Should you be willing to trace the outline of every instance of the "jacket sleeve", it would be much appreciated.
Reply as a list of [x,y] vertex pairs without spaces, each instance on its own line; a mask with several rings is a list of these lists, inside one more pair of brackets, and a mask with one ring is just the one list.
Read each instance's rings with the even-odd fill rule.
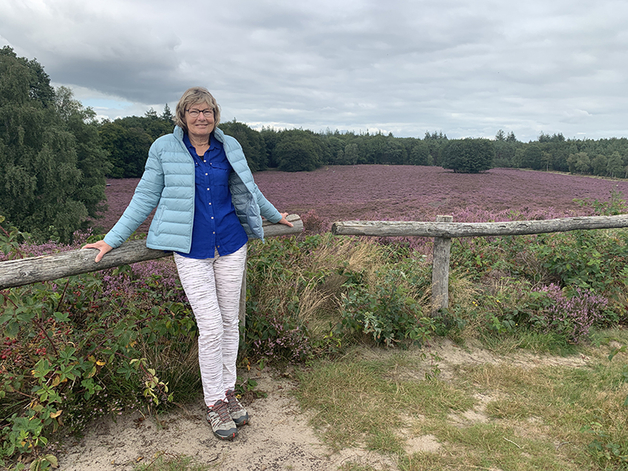
[[105,236],[104,241],[113,248],[119,247],[146,219],[158,204],[164,187],[164,175],[160,155],[154,143],[150,150],[144,172],[142,177],[136,188],[134,195],[131,201],[121,217],[111,230]]
[[246,186],[254,197],[259,207],[261,216],[262,216],[272,223],[277,223],[282,217],[278,210],[269,202],[256,185],[242,148],[239,142],[231,136],[227,136],[220,131],[221,140],[223,139],[228,158],[237,175],[233,177]]
[[260,214],[265,218],[272,223],[277,223],[282,217],[281,213],[276,209],[272,203],[270,203],[259,189],[255,183],[254,185],[256,196],[257,202],[260,209]]

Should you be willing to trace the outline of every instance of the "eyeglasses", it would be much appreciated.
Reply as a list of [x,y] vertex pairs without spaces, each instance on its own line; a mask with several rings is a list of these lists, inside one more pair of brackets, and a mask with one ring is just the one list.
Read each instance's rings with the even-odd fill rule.
[[191,117],[196,118],[202,113],[206,118],[210,117],[214,115],[214,110],[212,109],[201,110],[197,110],[193,109],[195,110],[186,110],[186,112],[188,112]]

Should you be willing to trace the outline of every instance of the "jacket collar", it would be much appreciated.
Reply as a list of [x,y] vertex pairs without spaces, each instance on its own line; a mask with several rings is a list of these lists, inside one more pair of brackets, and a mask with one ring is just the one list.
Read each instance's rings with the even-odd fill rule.
[[[173,135],[180,141],[183,142],[183,140],[184,132],[182,128],[176,125],[173,131]],[[213,133],[217,140],[224,144],[225,140],[223,131],[216,127],[213,132]]]

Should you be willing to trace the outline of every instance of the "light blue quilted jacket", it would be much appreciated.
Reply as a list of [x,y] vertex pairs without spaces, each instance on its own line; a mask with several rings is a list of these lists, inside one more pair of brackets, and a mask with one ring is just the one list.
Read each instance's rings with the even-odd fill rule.
[[[103,239],[113,248],[120,246],[144,221],[156,206],[157,210],[150,226],[146,244],[148,248],[189,253],[191,245],[195,195],[195,172],[194,161],[183,141],[183,130],[176,125],[173,133],[158,138],[151,146],[143,175],[127,208],[119,220]],[[255,183],[241,147],[235,138],[225,135],[219,128],[214,131],[216,138],[223,143],[226,155],[234,170],[231,174],[229,184],[236,213],[249,238],[258,238],[263,239],[262,216],[276,224],[281,218],[281,214],[263,195]]]

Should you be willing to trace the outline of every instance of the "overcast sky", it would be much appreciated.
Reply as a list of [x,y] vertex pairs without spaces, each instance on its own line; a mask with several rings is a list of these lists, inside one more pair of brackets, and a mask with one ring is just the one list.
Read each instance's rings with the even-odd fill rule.
[[426,131],[446,133],[449,138],[495,136],[499,128],[523,141],[536,140],[540,133],[561,133],[567,138],[628,137],[628,3],[624,0],[427,0],[423,1],[317,0],[0,0],[0,46],[10,45],[19,56],[39,60],[55,85],[69,86],[84,105],[92,107],[101,117],[142,116],[151,106],[160,114],[166,102],[173,109],[184,90],[197,84],[209,88],[221,106],[224,120],[236,119],[253,127],[300,128],[321,131],[390,132],[399,137],[423,137]]

